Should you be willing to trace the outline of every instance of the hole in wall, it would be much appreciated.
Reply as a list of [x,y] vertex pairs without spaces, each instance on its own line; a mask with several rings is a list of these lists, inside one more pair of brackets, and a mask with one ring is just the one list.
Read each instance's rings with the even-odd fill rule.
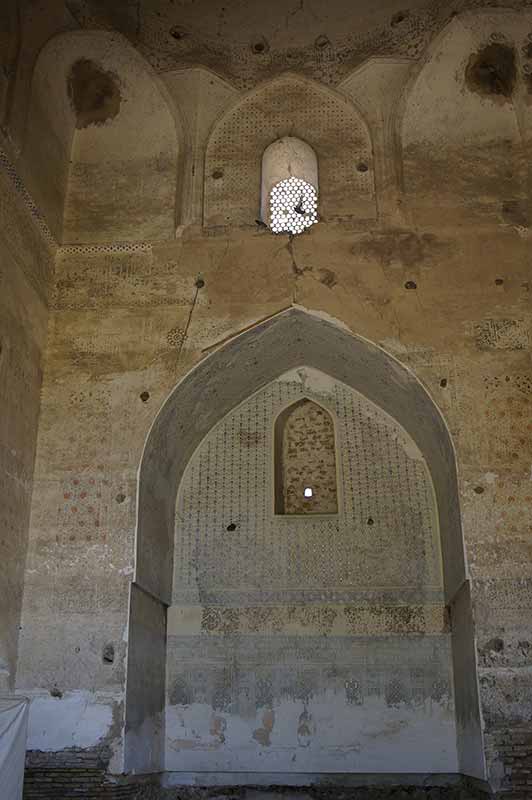
[[149,392],[145,391],[144,391],[140,394],[140,398],[142,402],[146,402],[148,401],[150,396]]
[[251,45],[251,49],[253,53],[260,55],[267,53],[269,50],[269,44],[266,39],[263,37],[256,41]]
[[498,279],[495,279],[495,285],[500,286],[504,284],[504,279],[500,278],[496,278]]
[[399,11],[391,17],[391,27],[395,27],[399,25],[407,19],[409,12]]
[[115,656],[114,646],[111,642],[104,645],[102,652],[102,659],[104,663],[112,664],[114,662]]
[[508,223],[524,227],[529,227],[529,220],[528,201],[518,200],[504,200],[501,207],[502,215]]
[[68,95],[76,117],[76,128],[82,129],[92,125],[100,125],[112,119],[118,115],[121,103],[121,96],[118,76],[112,72],[104,70],[101,66],[88,59],[80,59],[72,65],[67,82]]
[[484,96],[496,96],[510,98],[513,92],[516,80],[516,62],[514,49],[508,45],[498,42],[492,42],[470,57],[465,73],[466,85],[471,91]]
[[409,290],[413,290],[417,289],[417,285],[414,281],[410,280],[405,283],[405,289]]
[[213,170],[212,177],[215,180],[219,180],[223,177],[224,173],[223,170],[219,169],[218,169],[214,171]]
[[331,44],[330,41],[326,35],[321,35],[316,38],[315,43],[315,47],[319,49],[323,49]]
[[121,492],[116,495],[115,499],[118,504],[122,504],[125,500],[126,499],[126,495],[123,493]]
[[204,287],[205,286],[205,282],[203,278],[199,277],[198,277],[195,282],[195,287],[198,289],[200,289]]
[[369,526],[373,526],[374,524],[374,520],[370,515],[367,520],[367,525]]
[[359,162],[357,165],[357,171],[363,173],[367,172],[369,168],[368,164],[365,162]]
[[232,532],[236,530],[237,526],[235,523],[231,523],[227,526],[226,530],[229,532]]
[[440,387],[442,388],[446,388],[448,384],[448,382],[446,378],[442,378],[440,381]]
[[484,487],[480,486],[476,486],[474,489],[475,493],[480,494],[484,493],[485,490]]
[[176,41],[180,41],[187,37],[188,33],[185,29],[179,26],[173,26],[169,32],[171,37]]

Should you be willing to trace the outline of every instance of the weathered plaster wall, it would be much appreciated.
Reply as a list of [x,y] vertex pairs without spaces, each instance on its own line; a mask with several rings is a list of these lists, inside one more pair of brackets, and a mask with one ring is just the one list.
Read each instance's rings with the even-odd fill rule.
[[[166,769],[171,771],[344,772],[457,772],[450,643],[444,603],[438,524],[434,494],[427,466],[414,442],[392,419],[345,385],[303,365],[272,382],[237,407],[209,433],[190,460],[180,486],[176,509],[173,596],[169,611],[167,737]],[[308,420],[307,439],[291,442],[306,464],[305,447],[320,430],[327,408],[336,420],[337,465],[334,458],[335,433],[331,416],[326,436],[332,437],[334,482],[338,468],[339,500],[337,513],[280,517],[274,514],[274,421],[285,406],[303,399],[322,417]]]
[[[523,556],[528,522],[524,505],[529,478],[527,439],[521,431],[526,418],[507,413],[508,408],[524,411],[530,377],[527,245],[514,231],[466,231],[458,237],[451,229],[355,234],[323,225],[293,243],[295,261],[308,267],[303,274],[294,274],[290,253],[266,232],[235,232],[216,237],[185,236],[177,243],[129,251],[65,251],[59,258],[48,378],[44,392],[44,410],[35,503],[42,509],[42,528],[33,541],[27,595],[28,611],[33,597],[46,598],[46,613],[40,618],[25,614],[20,688],[37,684],[45,695],[51,689],[39,666],[45,657],[50,664],[47,675],[70,676],[80,689],[89,684],[76,645],[98,663],[104,642],[122,638],[122,625],[113,633],[108,610],[115,606],[125,627],[128,577],[132,570],[135,509],[135,472],[154,413],[178,378],[200,359],[204,349],[289,303],[295,287],[301,304],[320,309],[391,350],[420,376],[445,413],[457,444],[466,541],[474,580],[474,597],[481,597],[481,646],[515,626],[526,627],[527,563]],[[70,620],[75,607],[78,642],[74,647],[50,648],[58,620]],[[526,665],[526,655],[510,647],[512,633],[504,656],[516,670]],[[66,409],[79,421],[65,446],[62,439]],[[424,255],[404,256],[406,242],[428,241]],[[95,501],[102,520],[90,517],[88,491],[102,494]],[[84,633],[84,624],[97,625],[97,638],[92,646]],[[496,696],[488,684],[483,691],[484,708],[489,709]],[[490,496],[505,498],[501,511],[493,515]],[[501,678],[495,662],[488,670],[493,687]],[[323,283],[323,263],[334,276],[334,286]],[[512,487],[512,501],[496,487],[503,481]],[[205,287],[197,292],[193,283],[201,270]],[[63,566],[50,556],[62,547]],[[405,289],[405,282],[415,277],[418,290]],[[108,667],[102,666],[96,683],[101,686]],[[500,713],[494,731],[506,730]],[[183,336],[191,309],[192,318],[184,345]],[[48,635],[36,637],[37,628],[48,627]],[[486,557],[486,541],[497,558]],[[63,495],[76,491],[75,504]],[[65,562],[72,579],[65,583]],[[507,526],[501,512],[512,515]],[[475,253],[486,253],[480,265]],[[508,327],[518,338],[507,339]],[[525,631],[514,638],[526,641]]]
[[2,598],[0,614],[0,693],[10,691],[14,685],[31,501],[32,482],[48,316],[48,296],[53,264],[53,253],[25,204],[13,180],[9,159],[3,150],[0,174],[0,393],[2,408],[0,428],[0,593]]
[[[109,13],[159,68],[181,68],[166,80],[171,97],[182,103],[190,87],[200,85],[204,103],[189,103],[185,117],[188,166],[181,191],[192,201],[181,220],[199,222],[209,126],[259,78],[294,69],[333,85],[361,107],[371,129],[376,190],[374,219],[326,220],[303,236],[290,242],[251,224],[237,225],[226,207],[227,227],[180,227],[179,238],[163,242],[63,248],[58,256],[38,452],[18,676],[19,689],[36,697],[30,745],[66,759],[73,742],[102,754],[115,772],[121,770],[127,640],[143,630],[130,626],[129,584],[134,573],[138,465],[150,426],[175,385],[223,340],[230,339],[222,361],[230,385],[209,384],[207,393],[195,390],[197,408],[176,426],[183,468],[197,441],[217,419],[217,405],[240,402],[242,385],[272,375],[281,346],[258,367],[254,362],[254,349],[276,337],[264,330],[240,343],[231,336],[295,303],[377,343],[415,372],[448,420],[457,452],[462,519],[470,569],[474,616],[453,629],[453,639],[470,641],[475,627],[479,653],[462,647],[454,672],[473,677],[478,654],[488,767],[494,788],[526,786],[530,739],[532,569],[530,555],[530,398],[532,386],[529,229],[523,206],[529,203],[522,142],[527,143],[528,86],[524,64],[529,17],[490,13],[489,23],[457,19],[427,55],[426,73],[403,57],[416,58],[438,26],[438,13],[417,7],[377,36],[330,30],[329,46],[295,40],[291,59],[286,44],[249,55],[249,43],[200,48],[196,32],[163,32],[153,14],[137,34],[128,14],[98,7],[92,17],[84,15],[90,3],[70,3],[80,22],[107,26]],[[136,581],[162,598],[172,570],[165,530],[174,520],[166,495],[177,490],[170,468],[161,475],[160,490],[140,493],[141,507],[154,522],[153,531],[139,530],[138,543],[146,556],[137,569]],[[516,76],[513,94],[481,95],[465,82],[468,62],[493,37],[516,50]],[[459,543],[447,558],[451,587],[446,600],[468,605]],[[217,61],[224,76],[236,76],[232,86],[202,70],[187,78],[184,63]],[[478,740],[478,722],[468,713],[456,719],[462,741]],[[62,220],[58,207],[35,189],[35,198],[57,231]],[[24,131],[27,105],[15,96],[12,106],[13,132]],[[161,680],[148,687],[147,717],[160,713]],[[447,507],[441,494],[442,531],[456,527],[457,505]],[[461,768],[478,775],[479,753],[463,749]],[[6,252],[25,253],[30,237],[10,237]],[[445,129],[453,137],[444,170],[438,164]],[[395,57],[373,61],[350,73],[365,52]],[[474,681],[464,685],[465,708],[476,706]],[[33,179],[47,175],[42,153],[34,162]],[[60,184],[68,168],[60,161],[49,178]],[[27,412],[9,395],[10,420]],[[101,221],[94,217],[88,234],[101,241]],[[161,751],[154,752],[139,767],[159,766]],[[494,161],[486,164],[486,141],[476,142],[485,130]],[[395,99],[411,74],[399,115]],[[168,448],[167,429],[156,441],[162,452]],[[28,85],[29,56],[18,84]],[[308,334],[309,327],[286,328],[285,333]],[[416,428],[422,421],[415,417],[402,423]],[[132,665],[140,672],[146,667],[140,658]],[[29,148],[26,174],[33,175]],[[442,453],[439,480],[445,479]]]
[[129,636],[130,646],[128,652],[129,673],[127,710],[125,724],[130,743],[124,764],[125,771],[136,773],[157,772],[164,768],[165,730],[165,693],[166,627],[166,607],[134,584],[131,593],[129,613]]
[[[176,510],[172,603],[230,606],[277,603],[383,601],[443,604],[444,599],[437,511],[428,468],[418,447],[399,425],[351,388],[303,365],[286,373],[243,402],[208,434],[190,461],[181,482]],[[335,475],[338,468],[339,497],[337,512],[305,516],[278,515],[274,511],[273,429],[275,419],[285,406],[308,396],[336,417],[338,453],[332,464]],[[293,446],[304,451],[305,443]]]

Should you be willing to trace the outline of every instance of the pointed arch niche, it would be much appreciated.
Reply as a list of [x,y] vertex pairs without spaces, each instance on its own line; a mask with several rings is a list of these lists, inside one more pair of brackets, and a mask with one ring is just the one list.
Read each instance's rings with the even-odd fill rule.
[[330,411],[310,398],[304,397],[289,404],[276,418],[274,428],[274,501],[275,513],[281,515],[304,514],[338,514],[337,451],[334,420]]
[[[312,150],[319,164],[320,196],[320,214],[327,219],[350,217],[369,219],[376,218],[376,206],[371,137],[366,122],[359,111],[350,100],[322,85],[296,75],[286,74],[262,84],[237,99],[213,125],[206,148],[203,221],[205,226],[232,225],[255,225],[258,212],[257,201],[260,196],[262,160],[265,150],[274,143],[287,138],[299,140]],[[300,177],[313,184],[312,169]],[[356,164],[364,164],[362,171],[356,169]]]
[[[165,761],[175,783],[186,781],[191,769],[200,783],[205,772],[242,770],[253,783],[269,779],[281,784],[284,761],[276,747],[278,735],[290,736],[297,760],[298,781],[313,782],[318,772],[364,773],[364,782],[381,783],[385,773],[410,773],[407,780],[427,781],[427,772],[445,772],[452,783],[459,774],[485,780],[473,621],[461,526],[454,451],[448,429],[433,401],[413,374],[378,347],[313,314],[294,307],[234,338],[198,365],[176,387],[157,416],[148,437],[139,472],[136,573],[131,588],[126,697],[125,771],[143,773],[163,771]],[[191,570],[201,568],[190,584],[196,594],[194,601],[176,600],[176,513],[181,514],[182,483],[192,474],[187,468],[202,452],[223,453],[224,436],[241,434],[233,415],[255,397],[265,397],[285,374],[297,373],[303,365],[361,398],[363,407],[373,407],[406,436],[405,453],[418,452],[428,478],[441,548],[442,578],[434,596],[417,599],[406,590],[388,606],[378,586],[359,601],[341,602],[342,558],[357,559],[356,536],[369,537],[379,529],[363,514],[364,528],[344,544],[345,554],[336,560],[330,602],[311,586],[304,603],[290,602],[290,586],[279,584],[285,600],[280,604],[257,579],[255,596],[242,584],[237,598],[231,574],[230,548],[255,574],[260,541],[251,528],[243,536],[235,518],[218,533],[197,521],[206,546],[190,543]],[[435,677],[425,698],[415,694],[416,666],[409,661],[411,650],[426,649],[427,664],[437,665],[440,650],[448,653],[450,690]],[[339,746],[318,723],[323,709],[341,696],[346,737],[341,770],[322,757]],[[346,647],[370,646],[377,653],[386,652],[391,674],[362,676],[360,668],[342,658]],[[192,717],[193,726],[206,726],[204,744],[174,748],[184,734],[169,709],[178,707]],[[338,673],[339,684],[321,693],[305,663],[319,653]],[[286,562],[282,548],[297,562],[297,537],[292,534],[293,521],[289,514],[277,528],[278,543],[272,552],[281,566]],[[391,751],[373,758],[360,743],[377,732],[384,718],[402,719],[393,735],[383,730],[382,742],[393,742]],[[452,731],[454,754],[444,769],[430,743],[440,724]],[[329,569],[322,532],[315,539],[315,557],[308,560],[308,575]],[[225,659],[232,654],[238,660],[252,659],[254,684],[247,684],[245,668],[235,671]],[[194,638],[201,642],[199,667],[186,666]],[[283,676],[278,670],[291,650],[300,666]],[[320,390],[301,391],[284,399],[320,401]],[[202,580],[203,553],[209,556],[215,580]],[[224,490],[210,484],[213,504],[224,502]],[[228,569],[217,589],[217,565],[223,558]],[[452,621],[451,632],[441,622],[444,606]],[[233,594],[231,602],[217,602],[217,593]],[[412,682],[409,691],[400,672],[406,668]],[[298,521],[309,530],[314,523],[311,515]],[[187,776],[180,765],[180,751],[186,754]],[[258,720],[251,733],[247,728],[250,717]],[[333,520],[324,536],[335,536]],[[375,556],[375,575],[379,576],[380,556]],[[287,774],[296,770],[291,760],[284,769]],[[420,713],[421,727],[409,724]],[[277,752],[280,768],[270,769]],[[232,747],[237,760],[226,761]],[[392,624],[391,619],[403,619],[404,626]],[[371,436],[361,448],[371,450]],[[360,620],[369,619],[370,634]],[[291,405],[277,404],[277,412]]]

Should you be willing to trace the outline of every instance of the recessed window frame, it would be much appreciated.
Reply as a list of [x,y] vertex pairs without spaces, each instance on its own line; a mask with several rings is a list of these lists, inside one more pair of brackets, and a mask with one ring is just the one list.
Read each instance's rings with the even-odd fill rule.
[[[343,504],[343,490],[341,460],[341,451],[338,418],[332,407],[321,399],[309,393],[303,393],[298,397],[285,402],[277,410],[273,419],[270,431],[270,459],[271,463],[270,476],[271,483],[270,488],[271,515],[277,520],[284,520],[288,522],[292,520],[318,520],[323,519],[338,520],[342,514]],[[333,424],[335,455],[337,512],[315,512],[291,514],[283,513],[278,511],[278,504],[276,500],[278,488],[277,477],[277,455],[278,445],[276,433],[279,418],[285,411],[303,400],[307,400],[320,407],[329,414]],[[310,481],[307,485],[312,487]]]
[[261,162],[260,218],[273,234],[282,231],[274,231],[271,225],[271,193],[279,184],[292,178],[296,178],[305,183],[314,190],[316,198],[316,222],[306,226],[300,231],[290,235],[297,235],[313,227],[319,220],[319,167],[317,154],[312,146],[303,139],[286,134],[271,142],[263,152]]

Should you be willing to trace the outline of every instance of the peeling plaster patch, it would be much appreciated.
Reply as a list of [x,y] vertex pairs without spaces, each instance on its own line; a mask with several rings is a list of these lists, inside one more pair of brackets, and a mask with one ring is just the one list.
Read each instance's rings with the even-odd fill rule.
[[388,231],[381,234],[374,233],[369,237],[365,237],[355,243],[351,249],[351,254],[370,260],[375,260],[386,267],[398,265],[410,268],[427,264],[433,259],[447,256],[450,251],[449,243],[440,239],[431,233],[425,233],[419,234],[412,231],[404,231]]
[[337,277],[335,272],[329,269],[325,268],[320,268],[318,271],[318,275],[320,282],[328,288],[332,289],[337,283]]
[[522,200],[507,200],[502,202],[501,211],[502,215],[505,221],[519,229],[524,229],[528,228],[530,222],[528,208],[528,201]]
[[300,715],[298,723],[297,736],[299,747],[309,747],[316,732],[316,726],[312,715],[305,709]]
[[352,334],[352,330],[344,322],[333,316],[321,310],[311,309],[301,305],[294,304],[292,308],[297,309],[330,323],[343,330]]
[[258,742],[264,746],[269,746],[271,742],[270,738],[274,725],[275,719],[275,715],[273,711],[268,709],[263,713],[262,720],[262,726],[254,730],[253,734],[253,738]]
[[80,59],[72,65],[68,79],[67,88],[72,107],[76,115],[76,128],[81,129],[93,125],[101,125],[117,116],[120,109],[121,99],[118,76],[111,72],[105,70],[99,65],[88,59]]
[[183,676],[178,676],[174,682],[169,693],[169,702],[173,705],[181,705],[185,706],[190,705],[193,701],[193,690]]
[[238,613],[236,609],[228,608],[216,608],[211,606],[202,609],[202,630],[206,632],[214,632],[226,634],[233,634],[237,632],[239,624]]
[[217,738],[222,745],[225,741],[225,732],[227,724],[225,718],[218,716],[213,716],[211,722],[210,727],[210,731],[211,735]]
[[120,702],[120,698],[113,699],[108,696],[104,699],[100,699],[93,693],[84,691],[66,692],[61,699],[52,697],[49,694],[34,696],[30,704],[27,748],[30,750],[57,751],[70,747],[88,748],[96,745],[110,733],[113,723],[113,707],[115,703]]
[[380,346],[385,350],[391,353],[396,356],[402,355],[403,356],[410,354],[412,348],[395,338],[385,338],[380,342]]
[[304,391],[313,392],[319,395],[330,393],[333,382],[329,376],[322,372],[313,368],[305,366],[306,367],[300,367],[290,370],[283,374],[277,380],[289,383],[301,383]]
[[517,75],[515,55],[515,50],[506,44],[498,42],[492,42],[470,57],[466,70],[465,78],[467,87],[472,91],[480,95],[495,98],[510,98],[514,89]]
[[173,771],[206,770],[210,766],[229,771],[242,764],[242,749],[246,747],[246,766],[254,771],[291,771],[296,752],[299,771],[345,771],[346,758],[350,758],[352,753],[361,753],[372,772],[416,772],[421,764],[424,771],[444,772],[457,770],[453,707],[447,696],[440,701],[386,705],[384,697],[367,696],[362,703],[346,703],[344,692],[335,690],[331,687],[307,701],[298,701],[290,697],[276,703],[274,712],[270,707],[262,707],[256,715],[242,714],[242,705],[246,704],[243,694],[237,702],[242,704],[239,711],[226,716],[225,741],[223,745],[211,733],[212,711],[208,704],[197,703],[185,709],[167,708],[167,768]]
[[530,344],[530,336],[528,324],[524,319],[486,319],[474,325],[472,331],[478,348],[482,350],[494,349],[503,350],[524,350],[528,348]]
[[403,447],[408,457],[413,460],[418,461],[424,462],[423,456],[420,450],[416,444],[412,440],[405,436],[406,437],[397,437],[397,439]]

